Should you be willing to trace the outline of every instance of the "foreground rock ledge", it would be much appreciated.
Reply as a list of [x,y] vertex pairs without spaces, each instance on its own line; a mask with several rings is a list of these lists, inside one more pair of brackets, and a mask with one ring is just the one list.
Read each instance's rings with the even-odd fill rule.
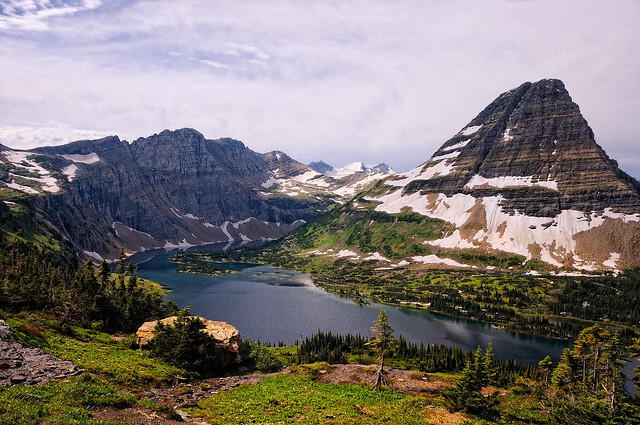
[[15,338],[11,329],[4,320],[0,320],[0,387],[7,387],[20,384],[27,385],[45,383],[54,379],[64,378],[82,373],[83,371],[69,361],[63,361],[45,353],[40,349],[23,347]]
[[[190,318],[195,318],[201,320],[205,325],[203,331],[215,338],[217,342],[216,346],[224,355],[225,362],[236,363],[240,361],[240,348],[242,344],[242,340],[239,331],[233,326],[225,322],[216,321],[212,321],[199,316],[187,316]],[[154,337],[154,331],[159,321],[164,325],[173,326],[178,316],[172,316],[161,320],[146,322],[138,329],[136,333],[138,346],[143,347]]]

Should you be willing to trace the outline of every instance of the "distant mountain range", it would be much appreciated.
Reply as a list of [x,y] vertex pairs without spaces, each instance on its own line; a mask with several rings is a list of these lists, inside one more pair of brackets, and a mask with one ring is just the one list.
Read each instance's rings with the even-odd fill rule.
[[36,238],[39,233],[67,240],[81,256],[114,259],[122,247],[129,253],[141,250],[276,239],[324,214],[323,219],[305,227],[305,234],[316,237],[300,254],[336,256],[354,261],[377,261],[389,267],[422,266],[492,267],[473,259],[510,257],[510,264],[533,273],[550,269],[590,271],[615,270],[640,265],[640,183],[620,170],[596,142],[592,131],[560,80],[543,80],[536,83],[526,83],[499,96],[419,167],[399,174],[385,164],[370,166],[357,162],[338,169],[320,161],[305,165],[278,151],[258,154],[234,139],[209,140],[192,128],[163,132],[128,143],[115,136],[22,152],[0,145],[0,229],[5,233],[17,233]]
[[354,174],[392,174],[396,172],[384,162],[374,166],[367,165],[362,162],[356,162],[348,164],[340,168],[335,168],[321,160],[317,162],[311,162],[309,165],[310,168],[319,173],[334,177],[342,177]]

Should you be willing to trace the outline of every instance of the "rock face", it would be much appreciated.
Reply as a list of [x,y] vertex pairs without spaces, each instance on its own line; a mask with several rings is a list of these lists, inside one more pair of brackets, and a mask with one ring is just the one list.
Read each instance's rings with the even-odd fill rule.
[[[223,355],[224,363],[236,363],[240,361],[240,348],[242,344],[242,339],[237,329],[231,325],[225,322],[215,321],[208,320],[198,316],[191,316],[189,317],[200,319],[205,325],[203,331],[210,335],[218,341],[216,347]],[[137,342],[141,347],[147,344],[154,336],[153,332],[158,324],[157,320],[143,323],[136,332]],[[173,316],[158,321],[165,325],[172,326],[177,319],[177,316]]]
[[640,265],[640,184],[621,170],[596,143],[593,133],[560,80],[543,80],[536,83],[526,83],[501,95],[457,134],[442,145],[428,161],[414,169],[385,180],[386,190],[366,199],[379,202],[375,210],[394,214],[406,208],[427,216],[444,220],[454,225],[456,230],[438,239],[426,243],[435,247],[458,250],[470,249],[491,252],[499,251],[520,254],[531,260],[539,260],[559,268],[589,270],[611,270]]
[[29,385],[43,383],[56,379],[63,378],[80,374],[82,370],[77,368],[74,364],[68,361],[63,361],[44,353],[41,349],[25,348],[16,340],[10,328],[4,321],[0,319],[0,387],[6,387],[19,384]]
[[[384,175],[376,170],[350,172],[354,176],[340,179],[316,172],[279,151],[259,155],[240,142],[229,138],[210,140],[191,128],[164,132],[129,143],[114,136],[98,140],[77,141],[63,146],[38,148],[32,151],[17,151],[0,145],[0,190],[14,190],[34,195],[29,207],[35,227],[52,229],[71,243],[79,254],[97,259],[115,259],[122,247],[128,252],[151,249],[185,247],[211,243],[232,244],[276,239],[322,213],[332,204],[353,194]],[[6,223],[13,221],[10,204],[1,203],[0,215]]]
[[195,130],[183,129],[175,131],[167,131],[129,143],[113,137],[89,141],[79,141],[64,146],[41,148],[34,151],[40,164],[46,163],[61,187],[57,192],[43,192],[36,196],[36,206],[56,228],[74,244],[77,250],[97,258],[115,258],[121,247],[130,252],[146,249],[197,245],[207,243],[229,243],[275,239],[322,212],[331,201],[321,197],[293,197],[274,194],[262,185],[274,176],[269,165],[269,156],[256,153],[234,139],[209,140]]

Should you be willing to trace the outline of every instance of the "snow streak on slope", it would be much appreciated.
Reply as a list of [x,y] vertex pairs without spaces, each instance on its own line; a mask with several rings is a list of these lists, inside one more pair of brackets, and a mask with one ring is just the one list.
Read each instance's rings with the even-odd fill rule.
[[473,188],[485,185],[492,187],[501,188],[524,186],[539,186],[548,188],[554,190],[558,190],[557,182],[552,180],[540,181],[534,181],[534,176],[504,176],[492,178],[486,178],[476,173],[465,185],[464,188]]
[[[397,190],[380,197],[366,199],[380,202],[375,211],[395,214],[408,207],[415,212],[433,218],[437,218],[455,224],[458,229],[445,237],[427,242],[431,245],[454,249],[487,248],[523,255],[527,260],[536,258],[558,267],[570,265],[583,270],[595,270],[600,266],[615,268],[620,255],[613,252],[608,260],[597,264],[576,254],[576,235],[599,227],[607,220],[619,220],[624,223],[633,222],[640,222],[640,214],[631,215],[616,213],[608,209],[601,213],[593,212],[589,213],[573,210],[565,210],[553,217],[539,217],[529,216],[519,212],[506,212],[501,205],[502,195],[477,198],[467,194],[458,194],[447,196],[441,193],[437,194],[422,195],[418,192],[408,195],[403,195],[401,190]],[[484,217],[483,223],[476,223],[477,217]],[[479,229],[472,231],[465,231],[465,227]]]
[[8,187],[31,194],[41,193],[32,187],[18,183],[15,179],[26,181],[30,181],[36,183],[42,191],[53,193],[59,192],[60,188],[57,183],[57,179],[51,175],[51,173],[33,160],[27,158],[35,154],[33,152],[8,150],[0,152],[6,159],[11,164],[15,167],[23,169],[31,175],[16,174],[11,172],[7,173],[12,179],[10,183],[4,182]]

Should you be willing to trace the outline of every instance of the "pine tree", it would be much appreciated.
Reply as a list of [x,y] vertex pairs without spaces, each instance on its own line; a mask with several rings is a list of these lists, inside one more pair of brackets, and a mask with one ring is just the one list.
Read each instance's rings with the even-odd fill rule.
[[375,390],[379,389],[381,385],[386,385],[384,378],[384,364],[385,358],[389,352],[393,349],[394,345],[393,329],[388,322],[387,314],[385,310],[381,310],[378,318],[371,329],[372,333],[372,338],[368,343],[375,351],[379,361],[379,366],[372,389]]
[[548,385],[549,381],[549,377],[551,369],[553,363],[549,355],[548,354],[545,358],[538,363],[538,368],[539,370],[542,374],[544,381],[544,383],[545,389]]

